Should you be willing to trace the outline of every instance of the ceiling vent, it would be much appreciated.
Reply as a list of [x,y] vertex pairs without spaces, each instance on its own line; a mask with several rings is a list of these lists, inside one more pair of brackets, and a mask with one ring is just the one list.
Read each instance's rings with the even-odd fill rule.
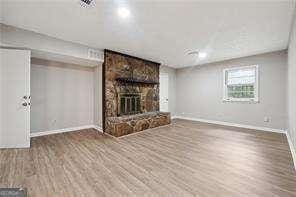
[[103,53],[101,51],[92,49],[88,49],[88,58],[91,59],[98,60],[102,60],[103,58]]
[[95,0],[80,0],[80,3],[82,7],[89,7],[94,5]]

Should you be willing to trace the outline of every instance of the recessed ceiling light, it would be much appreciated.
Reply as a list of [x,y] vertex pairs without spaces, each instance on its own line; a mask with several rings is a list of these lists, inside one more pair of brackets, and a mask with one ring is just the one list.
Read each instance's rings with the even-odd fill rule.
[[207,57],[207,53],[206,52],[202,52],[195,50],[187,52],[188,55],[197,55],[199,59],[203,59]]
[[203,52],[198,52],[198,57],[201,59],[203,59],[207,57],[207,53]]
[[118,15],[122,18],[128,18],[130,16],[130,12],[127,8],[121,7],[123,8],[118,8],[117,12],[118,10]]

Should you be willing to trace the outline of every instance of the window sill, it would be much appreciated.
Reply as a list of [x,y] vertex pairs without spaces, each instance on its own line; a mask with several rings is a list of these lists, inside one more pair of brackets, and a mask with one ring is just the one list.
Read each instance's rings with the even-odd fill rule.
[[246,103],[252,103],[250,104],[255,103],[259,103],[259,100],[255,99],[223,99],[223,102],[231,102]]

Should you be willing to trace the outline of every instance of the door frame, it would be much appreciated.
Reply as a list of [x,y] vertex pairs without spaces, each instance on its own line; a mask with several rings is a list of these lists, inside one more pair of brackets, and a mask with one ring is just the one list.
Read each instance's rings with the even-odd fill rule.
[[[169,96],[169,73],[163,72],[162,71],[159,75],[159,79],[160,77],[159,82],[160,82],[159,89],[159,103],[161,106],[161,76],[163,76],[167,77],[167,83],[168,81],[167,86],[167,100],[168,98],[167,105],[167,112],[169,112],[169,101],[170,103]],[[159,108],[160,110],[160,107]]]

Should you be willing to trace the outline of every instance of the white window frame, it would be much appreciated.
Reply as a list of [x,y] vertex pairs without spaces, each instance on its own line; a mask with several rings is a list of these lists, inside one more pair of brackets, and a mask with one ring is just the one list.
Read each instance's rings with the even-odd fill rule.
[[[237,67],[228,68],[223,70],[223,101],[228,102],[259,102],[259,94],[258,96],[259,90],[259,66],[257,65],[253,65],[249,66]],[[251,68],[255,68],[255,76],[254,93],[254,98],[236,98],[228,97],[228,91],[226,83],[227,83],[226,79],[226,74],[228,71],[244,69],[249,69]]]

